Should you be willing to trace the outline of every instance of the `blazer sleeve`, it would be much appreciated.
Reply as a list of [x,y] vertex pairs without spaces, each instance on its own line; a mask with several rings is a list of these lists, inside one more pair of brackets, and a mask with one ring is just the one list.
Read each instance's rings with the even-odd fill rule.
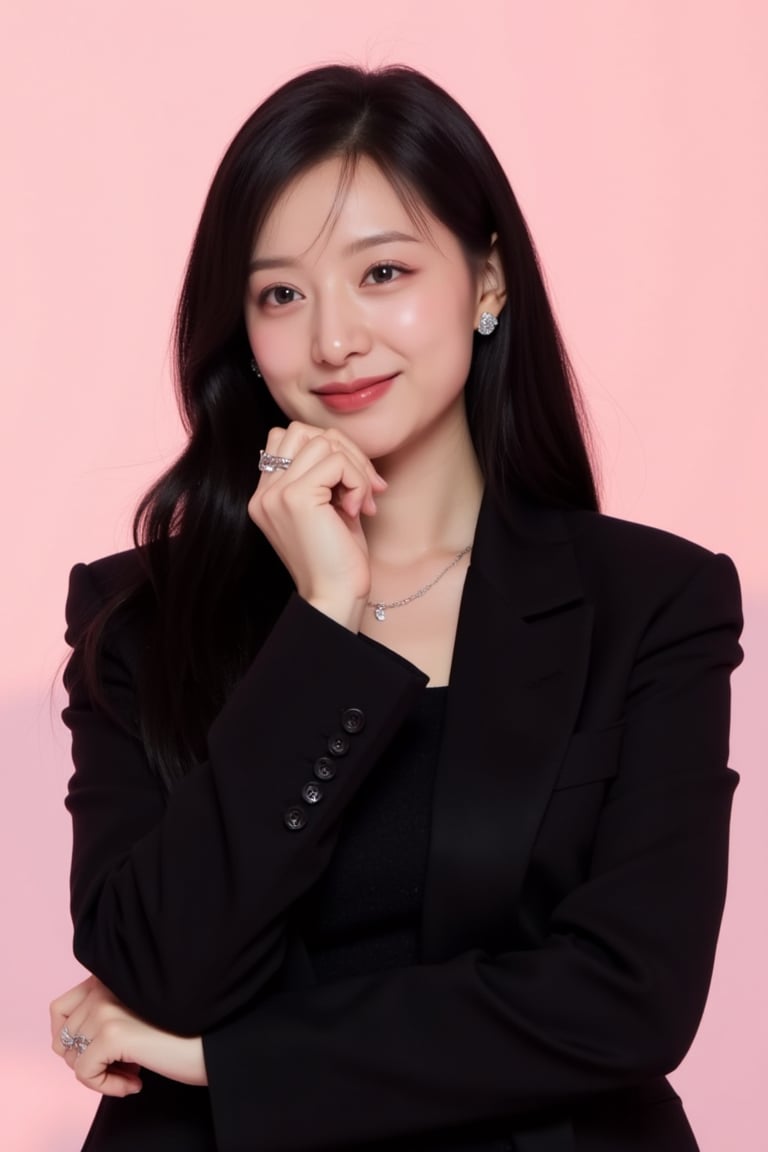
[[271,996],[233,1022],[203,1037],[218,1146],[225,1152],[246,1152],[249,1132],[258,1131],[263,1144],[276,1152],[314,1148],[318,1131],[330,1147],[339,1148],[556,1108],[667,1073],[681,1061],[695,1033],[707,994],[725,892],[729,812],[737,775],[728,768],[729,673],[740,662],[740,600],[736,572],[727,557],[709,555],[681,590],[652,620],[637,651],[626,700],[626,721],[620,768],[601,815],[589,876],[554,909],[546,939],[537,949],[491,955],[475,949],[440,963],[393,970]]
[[[109,630],[101,654],[101,681],[112,716],[94,707],[72,662],[66,676],[71,698],[62,718],[71,730],[74,770],[66,803],[74,821],[71,891],[75,956],[129,1007],[164,1030],[197,1035],[249,1005],[279,969],[286,951],[286,919],[293,904],[318,878],[332,855],[342,813],[427,683],[424,674],[382,646],[351,633],[294,595],[209,732],[207,762],[193,769],[168,795],[150,770],[136,724],[135,637],[126,625]],[[72,571],[67,609],[68,639],[78,653],[79,637],[101,599],[89,569],[81,564]],[[310,783],[309,802],[301,793]]]

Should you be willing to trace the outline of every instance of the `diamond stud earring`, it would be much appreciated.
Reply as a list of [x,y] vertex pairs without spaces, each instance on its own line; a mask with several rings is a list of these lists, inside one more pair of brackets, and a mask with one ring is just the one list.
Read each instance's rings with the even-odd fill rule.
[[477,328],[477,332],[484,336],[488,336],[493,333],[499,322],[497,316],[485,310],[481,315]]

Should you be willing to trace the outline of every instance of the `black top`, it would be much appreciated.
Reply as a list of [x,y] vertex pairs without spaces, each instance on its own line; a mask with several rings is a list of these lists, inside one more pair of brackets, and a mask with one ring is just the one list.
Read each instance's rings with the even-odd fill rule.
[[404,722],[375,771],[369,776],[345,814],[340,836],[328,868],[307,897],[301,917],[302,932],[319,983],[420,962],[418,936],[428,849],[433,784],[448,688],[440,687],[424,691],[420,704]]

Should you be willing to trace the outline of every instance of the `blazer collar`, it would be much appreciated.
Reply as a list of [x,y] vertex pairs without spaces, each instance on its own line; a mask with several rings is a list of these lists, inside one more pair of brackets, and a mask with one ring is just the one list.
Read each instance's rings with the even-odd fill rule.
[[593,610],[584,601],[581,581],[565,516],[557,510],[537,507],[517,496],[502,512],[487,494],[482,504],[461,603],[436,781],[421,931],[422,959],[436,962],[471,947],[502,948],[515,938],[515,913],[533,843],[578,713],[588,665]]

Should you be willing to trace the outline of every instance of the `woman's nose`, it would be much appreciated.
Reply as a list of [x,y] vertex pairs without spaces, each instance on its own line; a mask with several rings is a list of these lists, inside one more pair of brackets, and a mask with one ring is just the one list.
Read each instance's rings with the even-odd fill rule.
[[313,319],[312,356],[316,363],[343,364],[350,355],[366,353],[371,347],[370,333],[361,309],[356,302],[339,292],[316,304]]

